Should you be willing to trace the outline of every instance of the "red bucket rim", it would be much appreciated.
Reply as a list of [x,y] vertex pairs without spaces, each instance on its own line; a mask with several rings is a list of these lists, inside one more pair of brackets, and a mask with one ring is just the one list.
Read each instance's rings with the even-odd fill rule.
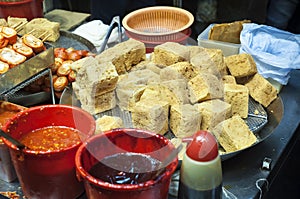
[[0,5],[12,6],[17,5],[29,3],[35,1],[41,1],[41,2],[44,0],[19,0],[21,1],[9,2],[4,2],[0,1]]
[[[95,121],[94,120],[93,116],[89,114],[89,113],[78,107],[66,105],[58,104],[55,104],[51,105],[42,105],[28,108],[20,112],[19,112],[15,115],[4,125],[2,129],[6,131],[14,120],[19,117],[21,117],[24,115],[28,114],[28,112],[33,111],[39,110],[42,108],[55,108],[59,107],[69,109],[78,111],[82,112],[85,116],[91,119],[91,121]],[[40,155],[44,155],[55,154],[65,152],[79,147],[82,143],[80,143],[73,145],[59,150],[43,151],[38,151],[38,153],[37,154],[37,150],[23,149],[23,152],[27,153],[25,154]],[[4,138],[2,138],[4,143],[10,148],[16,150],[18,150],[17,146],[16,146],[11,142],[8,140]],[[91,131],[89,132],[94,132],[96,128],[96,123],[92,124]],[[87,136],[91,136],[93,135],[89,135]]]
[[[87,144],[97,138],[103,136],[102,134],[98,134],[96,135],[91,137],[82,144],[79,148],[76,153],[75,158],[76,171],[79,173],[80,177],[86,180],[90,183],[96,186],[105,187],[105,189],[120,191],[121,189],[127,191],[136,191],[137,189],[141,190],[142,189],[147,189],[161,181],[172,175],[176,168],[178,163],[178,158],[172,161],[167,167],[171,167],[171,170],[165,171],[161,177],[154,180],[149,180],[145,182],[137,184],[111,184],[94,177],[87,171],[83,168],[83,166],[81,162],[81,156],[82,152],[86,149]],[[137,129],[126,128],[122,128],[122,130],[129,131],[135,130],[144,132],[155,136],[162,137],[158,134],[155,134],[145,130]],[[105,134],[110,134],[114,133],[118,130],[121,130],[119,129],[115,129],[105,132]],[[166,138],[162,136],[165,139],[168,139]]]

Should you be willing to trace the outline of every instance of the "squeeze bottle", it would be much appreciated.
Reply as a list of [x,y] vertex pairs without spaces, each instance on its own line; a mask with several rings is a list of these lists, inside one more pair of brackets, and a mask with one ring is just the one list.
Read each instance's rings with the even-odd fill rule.
[[221,159],[218,152],[218,145],[216,140],[214,136],[210,133],[206,131],[200,130],[193,135],[192,140],[187,146],[186,152],[183,157],[180,173],[180,179],[178,195],[178,199],[217,199],[222,198],[222,174]]

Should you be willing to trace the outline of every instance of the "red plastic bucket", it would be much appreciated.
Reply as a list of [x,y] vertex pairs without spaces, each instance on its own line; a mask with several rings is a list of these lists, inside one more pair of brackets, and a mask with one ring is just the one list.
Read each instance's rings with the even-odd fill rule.
[[[99,134],[90,138],[80,146],[76,154],[75,160],[78,177],[83,180],[87,196],[87,198],[92,199],[96,198],[107,199],[167,199],[171,177],[177,166],[178,162],[178,158],[166,163],[165,171],[159,175],[156,179],[152,179],[135,184],[117,184],[102,180],[96,177],[90,172],[92,168],[104,159],[105,157],[125,152],[130,152],[142,154],[146,154],[162,162],[175,149],[173,144],[166,138],[160,135],[146,131],[137,129],[124,129],[120,128],[105,132],[104,134]],[[140,168],[147,169],[146,165]],[[110,173],[105,174],[110,176]]]
[[6,18],[10,16],[13,17],[28,18],[26,19],[30,20],[34,18],[43,17],[43,0],[19,0],[21,1],[13,2],[1,2],[0,0],[0,18]]
[[[27,198],[42,199],[48,198],[49,199],[72,199],[76,198],[84,192],[84,188],[82,182],[78,181],[76,176],[75,161],[75,154],[81,143],[75,145],[64,149],[49,151],[42,151],[26,149],[20,150],[8,140],[3,139],[4,143],[8,146],[14,166],[24,194]],[[83,134],[81,138],[83,142],[88,137],[93,135],[95,130],[96,125],[93,116],[82,109],[75,107],[64,105],[43,105],[26,109],[15,116],[4,126],[4,130],[16,139],[20,139],[25,134],[37,129],[50,126],[62,126],[74,128],[78,130]]]

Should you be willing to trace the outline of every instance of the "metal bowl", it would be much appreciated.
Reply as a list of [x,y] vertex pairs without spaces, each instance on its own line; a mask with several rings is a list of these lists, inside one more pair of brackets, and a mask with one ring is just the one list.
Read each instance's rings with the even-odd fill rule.
[[274,131],[279,124],[282,118],[284,112],[284,108],[282,100],[280,96],[279,96],[265,109],[266,111],[268,116],[268,120],[266,124],[259,129],[254,133],[256,136],[258,140],[258,141],[249,147],[245,148],[245,149],[229,153],[227,153],[221,154],[221,159],[224,160],[228,159],[242,152],[242,151],[255,146],[269,137]]

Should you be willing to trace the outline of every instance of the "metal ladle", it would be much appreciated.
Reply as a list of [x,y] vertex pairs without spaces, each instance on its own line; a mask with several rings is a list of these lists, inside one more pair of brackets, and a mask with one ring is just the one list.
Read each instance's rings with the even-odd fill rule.
[[29,148],[27,147],[23,144],[14,138],[12,137],[8,134],[2,130],[0,128],[0,136],[8,140],[13,144],[19,149],[21,150],[25,148]]

